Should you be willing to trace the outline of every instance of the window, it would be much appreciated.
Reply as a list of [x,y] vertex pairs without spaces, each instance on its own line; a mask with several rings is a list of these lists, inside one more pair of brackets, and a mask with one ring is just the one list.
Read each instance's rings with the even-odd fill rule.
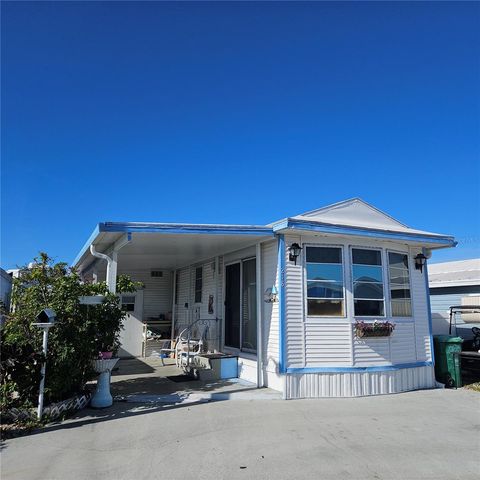
[[201,267],[197,267],[195,271],[195,303],[201,303],[202,301],[202,297],[203,275],[203,268]]
[[343,266],[342,259],[342,249],[338,247],[306,247],[306,266],[307,288],[307,316],[324,316],[333,317],[345,315],[344,298]]
[[123,310],[127,312],[133,312],[135,309],[135,296],[122,296],[122,310]]
[[410,286],[408,260],[408,256],[405,254],[390,252],[388,253],[389,271],[390,294],[391,304],[392,316],[399,317],[410,317],[412,313],[410,293]]
[[352,248],[352,272],[353,280],[354,316],[384,316],[384,299],[383,278],[381,254],[379,250],[364,249]]

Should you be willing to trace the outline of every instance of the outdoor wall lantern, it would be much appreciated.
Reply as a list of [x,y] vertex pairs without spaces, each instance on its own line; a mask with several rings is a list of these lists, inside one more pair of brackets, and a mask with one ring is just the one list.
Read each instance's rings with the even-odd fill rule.
[[289,248],[289,259],[290,261],[294,261],[296,266],[297,257],[298,258],[301,252],[302,248],[303,247],[300,247],[298,243],[293,243]]
[[420,253],[414,257],[415,263],[415,267],[418,271],[419,269],[422,274],[423,270],[424,265],[425,266],[427,258],[423,253]]

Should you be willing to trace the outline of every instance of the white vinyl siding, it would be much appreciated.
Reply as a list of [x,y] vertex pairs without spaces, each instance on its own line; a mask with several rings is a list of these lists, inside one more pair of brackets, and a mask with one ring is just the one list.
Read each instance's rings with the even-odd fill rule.
[[354,366],[359,367],[373,366],[386,365],[390,365],[390,338],[379,337],[365,338],[357,339],[359,338],[354,337],[354,343],[353,345],[355,362]]
[[[208,348],[219,348],[220,325],[222,313],[220,298],[222,289],[222,264],[220,259],[217,272],[215,257],[206,261],[201,264],[197,264],[182,268],[177,271],[178,281],[178,294],[177,292],[178,303],[176,307],[175,324],[175,335],[198,319],[210,319],[214,320],[218,318],[218,321],[212,321],[208,323],[208,331],[207,336]],[[198,267],[202,267],[202,298],[200,303],[195,303],[195,278],[196,272]],[[208,313],[208,307],[210,296],[213,296],[213,313]],[[188,303],[188,308],[184,306]],[[205,328],[202,324],[201,329]]]
[[392,364],[402,364],[415,363],[417,360],[416,355],[415,332],[414,323],[403,323],[397,322],[395,330],[390,340],[391,348],[391,360]]
[[150,318],[157,318],[161,314],[165,315],[172,311],[172,301],[173,287],[172,283],[173,275],[172,271],[162,270],[164,276],[158,277],[151,277],[151,269],[147,270],[119,270],[118,275],[124,274],[128,275],[135,281],[140,282],[144,285],[143,300],[143,320],[146,321]]
[[300,244],[301,238],[294,236],[286,236],[285,239],[285,292],[286,296],[285,301],[286,331],[286,362],[289,367],[301,367],[305,365],[305,328],[303,319],[304,313],[303,269],[302,262],[297,262],[297,266],[293,262],[289,260],[288,246],[295,242]]
[[[279,353],[279,301],[275,302],[262,302],[263,337],[264,341],[264,364],[266,372],[278,373]],[[261,251],[262,275],[262,290],[263,292],[268,288],[276,287],[278,292],[279,286],[279,281],[277,268],[278,262],[278,244],[276,240],[262,245]]]
[[189,325],[190,321],[189,316],[190,309],[184,306],[188,303],[190,308],[190,272],[189,266],[181,269],[177,270],[177,275],[178,279],[177,283],[178,291],[177,296],[178,302],[176,307],[175,324],[175,330],[174,335],[177,336],[181,329],[182,329]]
[[344,321],[328,322],[316,322],[307,319],[305,324],[306,350],[306,363],[309,367],[322,366],[349,366],[351,363],[351,341],[350,324]]
[[421,249],[411,249],[410,254],[411,287],[411,297],[414,321],[417,361],[432,361],[430,339],[429,316],[429,307],[427,301],[427,296],[429,293],[426,287],[425,279],[427,275],[427,268],[424,268],[422,273],[413,266],[413,257],[419,253]]
[[[286,316],[286,368],[345,367],[360,367],[398,365],[427,361],[431,361],[429,322],[427,295],[425,288],[425,269],[422,273],[413,266],[413,258],[420,250],[386,242],[357,238],[350,240],[343,240],[334,237],[321,239],[307,234],[300,236],[285,236]],[[349,256],[352,247],[378,249],[382,252],[384,297],[389,298],[386,276],[388,271],[385,263],[387,252],[392,249],[396,252],[408,254],[409,262],[412,314],[410,318],[392,317],[388,300],[385,306],[386,317],[381,317],[381,321],[388,320],[395,324],[396,328],[390,337],[368,338],[357,338],[354,334],[354,301],[352,292],[351,263],[345,257]],[[308,317],[306,312],[305,277],[303,284],[301,278],[306,275],[302,266],[305,262],[301,258],[296,264],[288,260],[288,246],[297,241],[302,247],[309,245],[341,245],[344,251],[346,317]]]

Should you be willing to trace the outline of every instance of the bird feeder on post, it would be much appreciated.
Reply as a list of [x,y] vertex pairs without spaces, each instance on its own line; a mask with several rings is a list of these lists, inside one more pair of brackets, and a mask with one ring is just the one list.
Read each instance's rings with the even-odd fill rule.
[[51,309],[46,308],[39,313],[36,318],[37,322],[33,323],[34,326],[38,327],[43,329],[43,340],[42,349],[44,356],[44,360],[42,364],[41,371],[41,378],[40,383],[37,416],[40,421],[42,417],[44,397],[45,376],[46,370],[46,360],[48,345],[48,335],[49,329],[55,325],[56,313]]

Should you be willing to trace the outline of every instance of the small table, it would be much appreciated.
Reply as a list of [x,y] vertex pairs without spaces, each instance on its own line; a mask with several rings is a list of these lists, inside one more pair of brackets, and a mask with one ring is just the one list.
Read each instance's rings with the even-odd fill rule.
[[113,358],[111,359],[98,359],[93,361],[95,371],[100,374],[98,378],[96,390],[91,400],[90,405],[94,408],[105,408],[111,406],[113,403],[113,398],[110,392],[110,379],[112,370],[120,358]]

